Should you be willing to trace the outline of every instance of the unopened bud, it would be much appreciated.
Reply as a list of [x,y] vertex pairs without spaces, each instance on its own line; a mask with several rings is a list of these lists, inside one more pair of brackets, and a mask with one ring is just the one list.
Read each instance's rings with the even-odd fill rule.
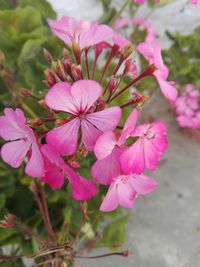
[[125,63],[124,72],[122,73],[126,74],[130,74],[129,73],[134,76],[137,76],[137,67],[133,60],[131,59],[127,59]]
[[46,81],[49,86],[53,86],[56,82],[55,74],[49,69],[46,69],[44,72],[45,75],[47,79]]
[[37,191],[36,184],[33,182],[32,181],[29,187],[29,190],[34,193],[35,192]]
[[70,53],[69,52],[65,47],[62,52],[63,57],[70,57]]
[[56,70],[55,71],[58,76],[61,80],[62,81],[66,81],[66,77],[63,64],[62,63],[59,59],[56,66]]
[[56,119],[55,124],[56,122],[56,125],[60,126],[66,123],[66,119],[65,119],[60,118]]
[[124,59],[128,58],[132,53],[134,50],[134,46],[131,44],[129,44],[121,48],[121,55],[122,55]]
[[108,87],[110,91],[111,90],[113,92],[117,89],[120,81],[120,79],[116,77],[114,76],[115,75],[111,76]]
[[72,64],[71,69],[71,73],[74,79],[75,81],[76,79],[76,81],[81,79],[82,74],[82,70],[80,65],[78,65]]
[[73,63],[70,57],[68,56],[64,56],[66,57],[63,57],[62,61],[61,61],[65,71],[68,73],[72,72],[71,71],[71,67]]
[[16,220],[17,222],[17,218],[16,216],[12,214],[9,214],[5,216],[3,221],[2,219],[0,222],[0,227],[3,228],[14,228],[15,226]]
[[116,44],[115,43],[112,47],[111,54],[113,57],[118,56],[120,52],[120,46]]
[[47,49],[44,48],[43,50],[43,54],[45,59],[48,63],[52,63],[53,59],[52,55],[50,53]]

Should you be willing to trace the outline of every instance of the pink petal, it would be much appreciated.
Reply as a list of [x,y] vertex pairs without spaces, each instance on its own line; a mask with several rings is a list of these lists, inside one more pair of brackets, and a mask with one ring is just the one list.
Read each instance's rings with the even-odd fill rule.
[[152,178],[142,174],[141,175],[133,174],[131,179],[130,182],[132,186],[138,194],[144,195],[149,193],[155,189],[158,185],[158,183],[153,179]]
[[71,86],[69,83],[65,82],[58,82],[48,91],[45,97],[45,101],[49,108],[54,109],[54,110],[67,112],[75,115],[76,113],[77,115],[78,111],[75,105],[74,106],[74,101],[71,95],[71,91],[70,90]]
[[87,115],[87,121],[88,121],[92,124],[98,129],[102,132],[111,131],[115,129],[119,122],[121,117],[121,109],[118,107],[112,107],[105,109],[105,110],[93,113]]
[[144,150],[144,144],[142,139],[140,137],[133,145],[123,152],[120,158],[120,160],[123,172],[126,174],[128,174],[132,172],[135,173],[142,173],[145,167]]
[[119,203],[118,194],[117,195],[117,190],[115,182],[113,182],[110,186],[108,191],[100,207],[100,210],[105,212],[109,212],[114,210],[118,207]]
[[45,164],[45,170],[43,178],[42,176],[42,181],[48,184],[51,188],[55,190],[61,188],[63,186],[64,182],[64,173],[56,166],[52,164],[47,164],[49,163]]
[[95,127],[89,122],[86,120],[82,120],[81,122],[82,140],[86,148],[90,151],[92,151],[93,150],[97,140],[101,136],[102,132]]
[[73,102],[79,111],[80,112],[86,113],[88,110],[100,96],[102,91],[101,85],[97,82],[93,80],[80,80],[72,84],[71,90],[71,94],[73,98]]
[[97,188],[96,184],[82,177],[71,169],[70,167],[66,166],[64,170],[64,171],[66,174],[70,184],[72,188],[72,197],[75,199],[80,201],[87,200],[91,198],[96,195],[97,189]]
[[176,101],[177,95],[177,89],[173,86],[170,84],[170,82],[163,79],[161,77],[157,71],[156,72],[155,70],[154,75],[156,78],[160,86],[160,88],[164,96],[172,103],[174,103]]
[[1,156],[4,161],[12,167],[14,168],[18,168],[20,166],[24,159],[30,147],[30,142],[22,140],[20,140],[16,141],[10,142],[4,145],[3,146],[1,150]]
[[133,110],[129,116],[126,121],[121,135],[117,142],[118,146],[120,146],[124,144],[126,140],[129,136],[131,132],[135,129],[136,123],[139,116],[139,113],[137,109],[133,109]]
[[128,184],[130,183],[124,183],[123,181],[119,183],[118,182],[117,191],[119,202],[120,205],[126,208],[132,208],[134,204],[137,197],[137,192]]
[[31,152],[31,156],[25,168],[25,173],[32,177],[41,178],[43,176],[44,172],[44,164],[42,156],[40,151],[37,145],[38,144],[32,144]]
[[99,160],[104,158],[111,154],[116,144],[116,139],[115,135],[112,131],[108,131],[108,132],[103,133],[98,139],[95,145],[94,152],[96,156]]
[[112,37],[114,33],[112,29],[108,26],[107,25],[103,25],[91,24],[90,27],[90,29],[81,34],[79,44],[82,49],[86,47],[93,46],[99,43],[107,40]]
[[155,170],[157,166],[158,162],[159,162],[162,155],[153,144],[151,140],[148,140],[144,138],[143,140],[144,144],[144,153],[145,163],[145,167],[150,170]]
[[5,116],[0,116],[0,135],[3,139],[7,141],[10,140],[15,140],[20,139],[26,137],[25,124],[25,118],[22,111],[18,109],[14,110],[10,108],[6,108],[4,111]]
[[68,16],[63,16],[60,20],[56,21],[53,21],[49,23],[51,29],[55,35],[56,35],[68,45],[71,46],[73,41],[74,41],[73,37],[75,34],[80,28],[81,27],[80,22],[76,21],[74,18],[66,17]]
[[101,160],[97,160],[93,165],[91,169],[91,173],[93,178],[99,182],[99,183],[104,185],[108,185],[111,183],[112,179],[117,177],[117,176],[121,174],[121,167],[119,161],[119,157],[121,153],[121,152],[123,150],[115,148],[112,153],[103,159]]
[[79,119],[74,119],[69,122],[59,127],[55,128],[49,132],[47,133],[46,138],[47,143],[52,146],[55,147],[58,152],[63,155],[71,155],[75,153],[77,146],[78,131],[80,124],[80,123]]

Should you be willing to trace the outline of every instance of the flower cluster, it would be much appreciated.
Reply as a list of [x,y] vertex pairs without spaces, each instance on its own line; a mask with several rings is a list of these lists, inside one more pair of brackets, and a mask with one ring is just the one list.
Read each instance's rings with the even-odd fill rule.
[[[54,34],[64,41],[67,47],[64,51],[61,59],[55,61],[49,52],[45,51],[45,57],[51,65],[51,69],[45,70],[46,79],[45,84],[49,87],[44,99],[38,102],[47,110],[48,117],[34,120],[26,120],[23,111],[18,108],[14,110],[10,108],[4,109],[4,115],[0,117],[0,135],[7,143],[2,146],[1,153],[2,160],[14,168],[18,168],[24,160],[26,164],[25,173],[48,184],[53,189],[59,189],[64,183],[65,176],[72,190],[72,197],[77,200],[87,200],[96,195],[97,189],[97,182],[103,185],[110,186],[107,194],[99,208],[103,211],[112,211],[119,205],[128,208],[132,207],[137,197],[148,193],[157,187],[157,183],[151,178],[143,174],[145,169],[155,170],[167,147],[166,128],[164,123],[157,121],[136,126],[136,122],[139,115],[139,108],[147,97],[135,93],[130,96],[127,102],[118,104],[117,100],[135,83],[147,76],[155,76],[163,93],[170,101],[174,101],[176,97],[176,90],[171,83],[167,81],[168,71],[162,60],[159,46],[154,43],[143,43],[138,46],[138,51],[149,61],[149,66],[142,73],[138,74],[134,61],[130,58],[134,48],[129,41],[117,33],[111,28],[105,25],[92,24],[86,21],[78,21],[69,17],[63,17],[59,20],[51,22],[50,26]],[[78,159],[87,157],[88,153],[94,153],[97,159],[91,169],[92,180],[82,177],[77,170],[80,166]],[[122,115],[132,106],[132,111],[123,125]],[[103,55],[108,55],[102,67]],[[101,55],[101,60],[98,65],[98,60]],[[96,71],[101,66],[101,72]],[[125,83],[128,78],[129,83]]]
[[175,103],[176,118],[178,123],[180,127],[187,128],[200,128],[200,92],[191,84],[186,84],[184,88],[184,90],[177,99]]

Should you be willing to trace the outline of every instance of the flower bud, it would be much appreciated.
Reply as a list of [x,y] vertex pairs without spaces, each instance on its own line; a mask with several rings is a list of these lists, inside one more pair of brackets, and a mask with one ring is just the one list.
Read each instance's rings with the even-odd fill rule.
[[137,76],[137,67],[135,63],[134,65],[134,61],[131,59],[127,59],[125,63],[124,72],[124,74],[128,74],[129,73],[134,76]]
[[52,55],[50,53],[47,49],[44,48],[43,50],[43,54],[45,59],[48,63],[52,63],[53,59]]
[[67,72],[65,73],[71,73],[71,66],[73,63],[70,57],[68,56],[64,56],[62,60],[61,61],[65,71]]
[[55,71],[57,75],[60,79],[62,81],[66,81],[67,80],[66,77],[63,64],[62,63],[59,59],[58,62],[57,62]]
[[113,75],[112,75],[109,82],[108,86],[109,90],[111,90],[113,92],[117,89],[120,81],[120,79]]
[[47,85],[51,87],[52,86],[56,83],[56,80],[55,75],[50,69],[46,69],[44,72],[45,75],[47,79],[46,82]]
[[16,216],[12,214],[9,214],[5,216],[3,221],[2,219],[0,222],[0,227],[3,228],[8,228],[6,229],[10,228],[14,228],[15,226],[15,222],[17,221],[17,217]]
[[71,73],[75,81],[80,80],[82,75],[82,72],[81,65],[78,65],[72,64],[71,69]]
[[121,48],[121,52],[120,50],[122,56],[123,56],[124,59],[128,58],[132,53],[134,50],[134,46],[131,44],[129,44]]

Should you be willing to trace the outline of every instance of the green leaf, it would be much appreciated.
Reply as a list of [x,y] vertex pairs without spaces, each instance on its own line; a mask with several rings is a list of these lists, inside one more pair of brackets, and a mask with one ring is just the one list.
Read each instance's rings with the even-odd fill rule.
[[128,220],[128,215],[125,215],[114,221],[113,221],[106,226],[103,232],[103,236],[100,242],[102,244],[107,246],[111,248],[121,247],[123,244],[125,240],[126,236],[126,224]]

